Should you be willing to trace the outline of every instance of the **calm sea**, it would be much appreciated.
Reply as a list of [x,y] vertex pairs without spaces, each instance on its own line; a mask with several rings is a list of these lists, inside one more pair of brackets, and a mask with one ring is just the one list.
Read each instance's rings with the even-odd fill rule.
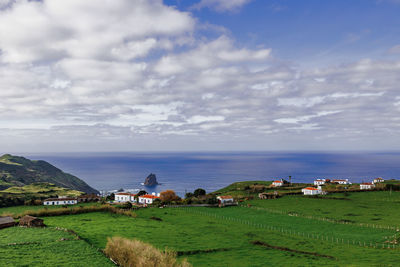
[[[375,177],[382,177],[386,179],[395,178],[400,178],[400,153],[254,153],[241,153],[116,153],[44,154],[24,155],[32,159],[44,159],[64,171],[79,177],[98,190],[110,190],[122,188],[127,189],[145,189],[152,192],[159,192],[166,189],[173,189],[180,195],[198,188],[204,188],[209,193],[237,181],[254,180],[270,180],[276,178],[285,178],[292,175],[292,182],[311,182],[316,178],[348,178],[354,182],[368,181]],[[156,173],[158,182],[162,184],[154,188],[146,188],[141,185],[149,173]]]

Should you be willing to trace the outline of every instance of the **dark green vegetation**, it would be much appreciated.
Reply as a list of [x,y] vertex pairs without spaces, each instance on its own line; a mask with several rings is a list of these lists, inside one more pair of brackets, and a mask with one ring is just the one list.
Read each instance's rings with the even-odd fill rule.
[[100,193],[78,178],[70,174],[64,172],[45,161],[40,160],[34,161],[21,157],[6,154],[0,157],[0,189],[5,189],[14,186],[22,186],[34,183],[42,182],[54,184],[60,187],[67,188],[88,193]]
[[[399,240],[400,216],[398,212],[400,203],[400,192],[390,191],[354,192],[336,193],[318,197],[307,197],[300,195],[285,195],[278,199],[260,200],[255,198],[257,186],[268,186],[270,182],[245,182],[234,184],[217,192],[221,194],[236,194],[248,199],[243,201],[238,207],[218,208],[197,207],[173,208],[148,208],[135,211],[136,217],[129,217],[124,215],[105,212],[95,212],[70,215],[43,217],[45,224],[51,227],[62,227],[73,230],[90,245],[101,250],[105,248],[108,237],[119,236],[131,239],[136,239],[149,243],[162,250],[166,247],[175,251],[180,259],[186,258],[195,266],[318,266],[322,265],[333,266],[397,266],[400,259],[400,247]],[[4,211],[9,213],[22,211],[22,207],[0,209],[0,214]]]
[[30,228],[13,227],[0,230],[0,266],[114,266],[110,260],[105,257],[102,253],[83,240],[78,239],[76,236],[68,232],[51,228]]

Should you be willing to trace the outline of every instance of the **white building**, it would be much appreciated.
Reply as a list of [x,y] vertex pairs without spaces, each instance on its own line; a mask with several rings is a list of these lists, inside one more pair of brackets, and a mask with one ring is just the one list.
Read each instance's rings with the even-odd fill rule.
[[114,196],[115,202],[123,203],[126,202],[136,202],[135,196],[137,195],[129,193],[123,192],[118,192],[120,193],[115,193],[115,198]]
[[314,185],[325,185],[323,184],[327,183],[331,181],[328,179],[318,179],[314,180]]
[[233,197],[229,195],[225,195],[227,196],[217,196],[218,203],[220,207],[227,205],[233,205],[235,203]]
[[352,183],[347,179],[336,179],[332,180],[332,183],[340,184],[344,185],[348,185]]
[[52,198],[46,199],[43,201],[43,205],[74,205],[78,203],[77,198],[73,198],[63,197],[61,198]]
[[317,195],[322,194],[322,190],[320,189],[319,189],[312,187],[305,187],[307,188],[303,188],[302,191],[304,195]]
[[375,178],[373,181],[374,184],[379,183],[385,182],[384,181],[384,179],[380,177],[379,178]]
[[363,190],[369,190],[375,188],[375,184],[371,183],[361,183],[360,185],[360,189]]
[[272,186],[276,187],[280,187],[283,186],[283,181],[281,180],[277,180],[272,182]]
[[141,204],[152,204],[154,201],[155,200],[160,198],[158,193],[158,196],[154,194],[151,195],[147,194],[145,195],[139,196],[138,198],[138,202]]

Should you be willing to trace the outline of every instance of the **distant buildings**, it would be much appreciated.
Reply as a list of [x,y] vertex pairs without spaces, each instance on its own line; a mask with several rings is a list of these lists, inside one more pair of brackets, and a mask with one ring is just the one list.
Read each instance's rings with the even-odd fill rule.
[[363,190],[369,190],[375,188],[375,184],[373,183],[361,183],[360,185],[360,189]]
[[222,207],[228,205],[233,205],[235,203],[233,197],[229,195],[225,195],[227,196],[217,196],[218,203],[220,207]]
[[74,205],[78,203],[78,202],[77,198],[64,197],[61,197],[57,198],[50,198],[46,199],[43,201],[43,205]]
[[352,184],[348,179],[334,179],[330,182],[343,185],[347,185]]
[[120,193],[115,193],[115,202],[122,203],[129,202],[133,203],[146,204],[152,204],[154,201],[155,200],[160,198],[160,194],[153,193],[150,195],[151,194],[140,195],[142,196],[137,196],[137,194],[135,194],[124,192],[118,192]]
[[373,181],[374,184],[379,183],[381,183],[385,181],[383,178],[379,177],[377,179],[376,177]]
[[279,187],[283,186],[284,183],[283,180],[275,180],[277,181],[273,181],[272,184],[273,187]]
[[310,187],[305,187],[307,188],[303,188],[302,191],[304,195],[317,195],[322,194],[322,189],[318,188]]
[[314,180],[314,185],[324,185],[325,183],[329,183],[330,181],[330,179],[318,179]]

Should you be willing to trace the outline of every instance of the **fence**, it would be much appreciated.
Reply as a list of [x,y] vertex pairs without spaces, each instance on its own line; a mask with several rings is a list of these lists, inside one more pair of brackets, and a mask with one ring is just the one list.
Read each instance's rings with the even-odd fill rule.
[[[291,230],[286,229],[282,227],[263,224],[259,223],[255,223],[248,220],[241,219],[227,216],[219,215],[215,213],[200,211],[185,207],[181,207],[176,209],[180,211],[188,212],[199,215],[211,217],[216,219],[220,219],[234,223],[238,223],[249,226],[264,229],[286,235],[291,236],[296,236],[310,239],[314,239],[332,243],[341,244],[349,246],[352,245],[369,248],[395,249],[399,248],[398,244],[370,242],[354,240],[347,239],[324,235],[312,233],[303,232]],[[396,235],[390,237],[392,238],[396,238]]]

